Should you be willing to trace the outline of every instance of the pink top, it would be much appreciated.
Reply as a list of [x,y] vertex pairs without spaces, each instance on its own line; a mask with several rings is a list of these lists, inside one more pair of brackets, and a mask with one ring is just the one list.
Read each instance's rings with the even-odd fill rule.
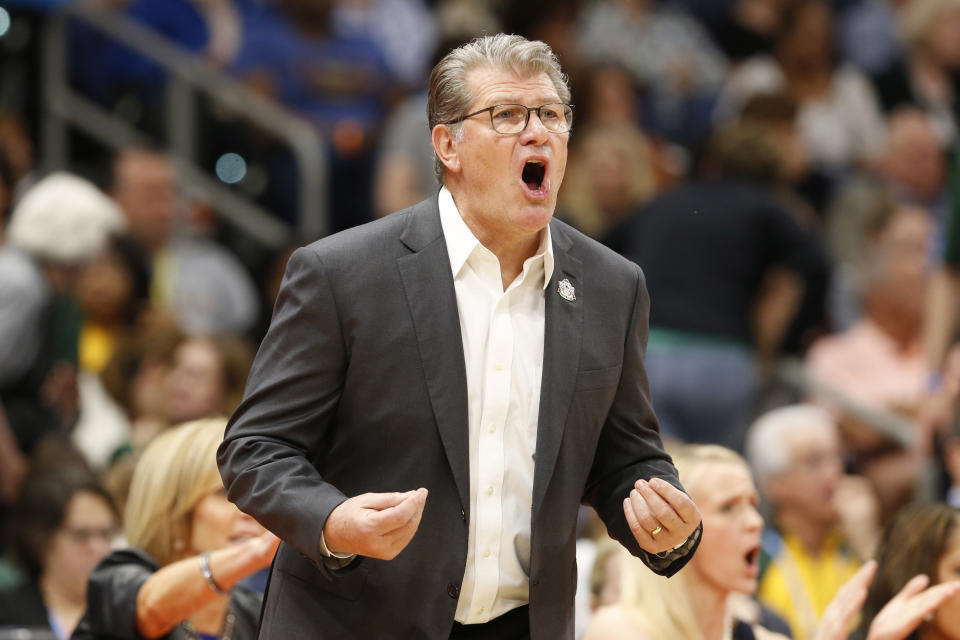
[[906,349],[902,349],[871,320],[863,318],[845,332],[818,339],[809,350],[806,359],[806,371],[813,379],[829,386],[850,399],[867,407],[899,410],[909,412],[916,408],[927,391],[928,367],[920,337]]

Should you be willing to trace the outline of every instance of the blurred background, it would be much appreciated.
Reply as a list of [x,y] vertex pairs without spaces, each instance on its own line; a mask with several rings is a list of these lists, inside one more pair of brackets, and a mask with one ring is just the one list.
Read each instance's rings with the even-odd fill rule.
[[[643,267],[652,301],[647,363],[654,403],[665,437],[688,442],[715,442],[743,451],[750,424],[771,409],[804,401],[825,409],[837,433],[838,472],[827,478],[824,499],[854,506],[826,518],[857,542],[871,541],[902,504],[918,499],[960,502],[960,439],[955,423],[960,361],[954,350],[960,306],[960,172],[955,151],[960,130],[960,0],[90,0],[0,0],[0,517],[8,524],[51,468],[80,468],[102,491],[68,474],[58,480],[109,505],[97,530],[117,532],[136,456],[153,437],[176,423],[229,413],[236,406],[257,344],[266,330],[286,259],[294,247],[403,208],[437,193],[425,107],[428,71],[450,49],[478,35],[505,31],[548,42],[569,74],[576,114],[557,216]],[[4,538],[0,584],[16,585],[40,575],[13,534]],[[76,535],[74,542],[90,552],[86,573],[110,548]],[[50,519],[44,540],[66,526],[69,498]],[[811,473],[828,473],[829,467],[795,453]]]

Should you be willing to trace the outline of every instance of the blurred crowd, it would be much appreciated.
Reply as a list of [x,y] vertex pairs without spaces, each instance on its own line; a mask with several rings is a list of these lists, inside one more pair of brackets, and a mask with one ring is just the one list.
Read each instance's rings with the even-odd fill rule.
[[[674,600],[705,598],[704,583],[745,595],[743,616],[800,640],[816,638],[843,587],[871,557],[880,559],[860,625],[861,637],[913,574],[925,573],[934,584],[958,577],[936,564],[960,550],[960,431],[955,413],[960,387],[960,351],[955,350],[960,302],[960,0],[94,0],[147,26],[315,125],[324,139],[332,227],[337,230],[382,217],[437,193],[426,113],[426,77],[438,56],[475,35],[505,31],[548,42],[571,78],[575,117],[557,216],[642,266],[651,298],[647,370],[662,432],[686,467],[705,519],[703,557],[713,531],[744,529],[730,564],[693,560]],[[287,255],[240,233],[184,189],[162,137],[165,78],[162,69],[79,23],[69,28],[70,78],[74,88],[155,139],[156,144],[109,151],[75,133],[70,171],[45,174],[39,134],[43,120],[39,33],[63,0],[0,2],[11,23],[0,39],[0,518],[7,533],[0,543],[0,624],[47,628],[63,640],[85,615],[89,574],[123,540],[152,555],[132,558],[161,602],[202,586],[177,582],[176,564],[229,545],[164,530],[164,553],[134,527],[141,518],[190,518],[208,496],[221,496],[219,480],[199,474],[187,504],[151,506],[136,478],[146,454],[181,424],[227,417],[239,402],[256,346],[266,329]],[[580,632],[597,607],[619,603],[664,637],[704,637],[670,624],[662,602],[637,595],[667,588],[639,575],[583,514]],[[238,151],[268,176],[253,196],[284,222],[294,220],[292,159],[243,120],[206,108],[198,144],[204,159]],[[239,537],[253,541],[244,559],[210,555],[227,587],[262,568],[271,541],[254,524],[238,520]],[[132,612],[138,628],[162,634],[206,605],[213,621],[251,604],[201,599],[160,620]],[[732,474],[726,503],[692,471],[702,466]],[[741,520],[714,521],[739,505],[746,514]],[[683,443],[720,444],[724,449],[685,449]]]

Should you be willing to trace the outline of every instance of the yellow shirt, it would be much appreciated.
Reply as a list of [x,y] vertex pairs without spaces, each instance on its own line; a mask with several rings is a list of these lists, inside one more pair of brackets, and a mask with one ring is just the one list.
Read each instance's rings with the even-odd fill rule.
[[819,555],[811,555],[795,536],[787,535],[781,537],[774,532],[769,531],[764,534],[764,550],[770,557],[770,562],[761,576],[757,595],[760,601],[785,618],[790,625],[794,640],[810,640],[813,636],[820,617],[839,589],[859,569],[859,562],[843,546],[841,536],[836,533],[828,537]]
[[79,361],[81,369],[96,374],[101,373],[113,353],[115,339],[113,334],[103,327],[87,322],[82,328],[79,343]]

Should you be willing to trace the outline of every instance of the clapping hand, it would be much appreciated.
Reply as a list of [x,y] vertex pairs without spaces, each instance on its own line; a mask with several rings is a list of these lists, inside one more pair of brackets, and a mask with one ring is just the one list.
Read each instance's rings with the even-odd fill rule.
[[877,564],[876,560],[870,560],[861,567],[839,590],[822,615],[814,640],[846,640],[849,631],[853,620],[866,600],[868,588],[877,570]]
[[330,552],[356,554],[390,561],[403,550],[413,537],[419,526],[428,492],[424,487],[416,490],[403,493],[367,493],[348,499],[333,510],[327,520],[323,530],[324,540]]
[[623,503],[624,513],[628,524],[639,546],[649,553],[662,553],[683,544],[695,531],[701,520],[700,512],[690,497],[663,479],[654,478],[648,482],[642,479],[636,481],[635,486]]
[[880,611],[870,625],[867,640],[903,640],[919,626],[926,616],[936,610],[943,602],[960,592],[960,581],[944,582],[928,588],[930,580],[926,575],[918,575],[911,579]]

